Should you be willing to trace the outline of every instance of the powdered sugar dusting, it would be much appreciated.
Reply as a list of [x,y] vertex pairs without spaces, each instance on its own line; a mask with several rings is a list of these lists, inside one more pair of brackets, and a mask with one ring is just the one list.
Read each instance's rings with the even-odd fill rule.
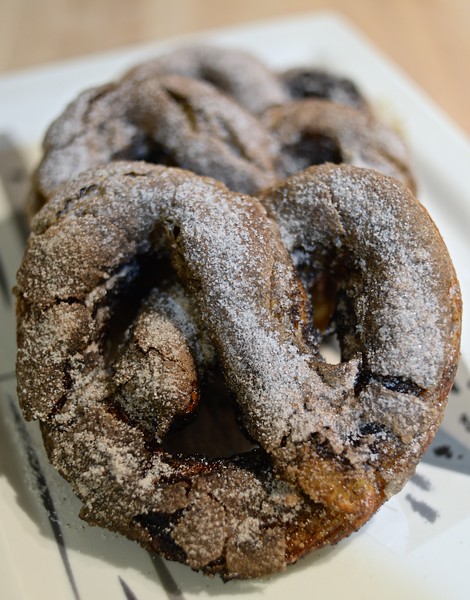
[[[248,578],[283,568],[289,543],[293,558],[303,553],[302,535],[336,539],[339,528],[345,536],[370,517],[388,491],[404,482],[442,411],[440,379],[448,366],[446,351],[455,345],[456,307],[448,303],[448,288],[453,282],[444,253],[430,252],[425,243],[443,247],[424,212],[401,186],[370,171],[349,167],[322,167],[308,171],[263,196],[270,215],[278,215],[286,250],[277,226],[261,203],[251,197],[234,194],[218,183],[181,170],[128,162],[115,163],[88,173],[66,187],[38,214],[18,278],[19,319],[19,397],[42,422],[50,457],[84,501],[86,518],[129,535],[153,550],[182,559],[195,568]],[[210,460],[195,456],[186,461],[163,451],[159,441],[177,412],[189,410],[194,400],[196,372],[192,353],[200,352],[187,318],[195,310],[219,356],[228,384],[242,409],[245,425],[262,447],[237,458]],[[304,336],[307,325],[307,300],[288,253],[305,238],[299,261],[314,255],[319,245],[339,252],[362,277],[350,280],[358,296],[352,299],[355,329],[348,323],[354,357],[338,365],[326,365]],[[121,356],[109,366],[105,350],[114,294],[133,281],[138,256],[168,248],[175,269],[194,299],[191,311],[176,296],[174,302],[150,300],[125,335]],[[52,376],[48,365],[34,364],[44,377],[38,377],[26,362],[45,337],[45,355],[54,348],[62,325],[64,352],[54,355]],[[402,385],[424,386],[428,406],[411,392],[382,393],[394,378]],[[74,307],[87,325],[77,334],[68,315],[60,317],[61,307]],[[51,406],[48,395],[53,377],[61,380],[60,396]],[[405,405],[399,419],[384,419],[386,407]],[[415,413],[413,440],[399,429]],[[43,322],[43,314],[57,309],[61,324]],[[409,219],[402,228],[400,218],[406,205]],[[309,218],[322,212],[321,227]],[[326,212],[311,207],[318,197]],[[34,383],[39,386],[35,397],[27,397]],[[440,346],[429,359],[429,343]],[[168,383],[157,384],[161,374]]]

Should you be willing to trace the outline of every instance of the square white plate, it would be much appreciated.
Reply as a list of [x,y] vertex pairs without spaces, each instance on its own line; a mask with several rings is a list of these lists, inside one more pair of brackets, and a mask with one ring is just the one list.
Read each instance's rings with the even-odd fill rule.
[[[468,598],[468,566],[470,551],[470,375],[462,363],[442,428],[411,481],[359,532],[332,549],[323,550],[300,561],[284,573],[260,582],[223,582],[194,573],[184,566],[152,558],[135,544],[100,529],[88,527],[77,518],[79,504],[60,477],[49,466],[36,428],[23,422],[16,406],[14,371],[14,309],[10,294],[24,243],[11,207],[28,189],[24,179],[39,155],[40,142],[47,126],[82,89],[110,80],[138,61],[190,41],[199,40],[250,50],[278,69],[305,64],[322,65],[355,79],[384,117],[400,124],[411,149],[420,197],[439,226],[455,264],[465,299],[470,297],[469,249],[470,195],[467,182],[470,169],[470,146],[462,134],[405,76],[343,20],[334,15],[318,14],[230,29],[133,48],[11,75],[0,79],[0,223],[1,296],[0,317],[0,597],[9,600],[96,600],[104,597],[142,600],[203,598],[213,596],[243,596],[246,600],[317,597],[356,600],[409,598],[427,600]],[[470,357],[469,321],[465,317],[462,351],[467,364]]]

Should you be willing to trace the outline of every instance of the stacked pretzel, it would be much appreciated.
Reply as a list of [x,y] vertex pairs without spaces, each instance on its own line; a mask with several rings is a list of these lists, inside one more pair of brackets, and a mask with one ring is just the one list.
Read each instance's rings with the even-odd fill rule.
[[[134,68],[119,81],[83,93],[50,128],[35,179],[32,232],[17,279],[18,347],[18,395],[26,418],[39,420],[48,456],[83,503],[82,518],[135,539],[148,550],[227,579],[259,577],[278,571],[313,549],[335,543],[358,529],[406,482],[439,426],[458,360],[461,319],[460,289],[444,243],[426,211],[413,196],[414,183],[404,145],[397,133],[379,122],[353,83],[315,70],[274,74],[255,59],[240,52],[206,48],[179,51]],[[227,456],[183,453],[169,443],[210,395],[222,398],[224,407],[234,401],[246,450]],[[320,352],[321,341],[335,333],[342,357],[338,364],[327,363]]]

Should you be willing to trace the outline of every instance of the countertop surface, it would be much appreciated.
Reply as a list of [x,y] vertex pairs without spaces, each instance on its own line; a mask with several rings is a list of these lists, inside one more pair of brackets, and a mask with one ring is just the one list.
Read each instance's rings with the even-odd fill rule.
[[470,135],[470,82],[469,71],[470,47],[470,2],[466,0],[348,0],[238,0],[234,2],[221,2],[217,0],[174,0],[167,2],[148,0],[103,0],[97,3],[93,0],[20,0],[1,0],[0,5],[0,75],[22,69],[146,42],[163,40],[175,36],[268,19],[299,16],[302,12],[333,11],[349,20],[424,90],[427,94],[466,134]]

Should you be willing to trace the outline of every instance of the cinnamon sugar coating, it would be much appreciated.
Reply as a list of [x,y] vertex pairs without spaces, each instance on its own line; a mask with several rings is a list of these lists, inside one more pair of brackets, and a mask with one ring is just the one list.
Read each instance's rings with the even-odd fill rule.
[[[93,169],[68,184],[38,213],[17,280],[18,346],[18,396],[26,417],[40,422],[49,458],[71,485],[83,503],[82,518],[133,538],[150,550],[204,572],[221,574],[225,579],[258,577],[280,570],[310,550],[336,542],[358,529],[408,479],[440,423],[458,359],[461,311],[460,291],[445,247],[428,214],[401,183],[370,170],[330,165],[313,167],[269,189],[258,199],[231,192],[217,181],[174,168],[124,161]],[[223,368],[227,387],[236,399],[244,426],[258,447],[228,458],[186,457],[166,451],[163,438],[175,419],[192,411],[198,401],[198,377],[210,344]],[[171,307],[158,299],[162,292],[147,290],[142,306],[110,351],[109,343],[122,295],[129,295],[145,263],[149,269],[167,254],[185,290]],[[306,289],[323,273],[335,278],[337,301],[332,323],[341,344],[342,360],[337,366],[325,363],[316,344],[322,333],[312,334],[311,307]]]

